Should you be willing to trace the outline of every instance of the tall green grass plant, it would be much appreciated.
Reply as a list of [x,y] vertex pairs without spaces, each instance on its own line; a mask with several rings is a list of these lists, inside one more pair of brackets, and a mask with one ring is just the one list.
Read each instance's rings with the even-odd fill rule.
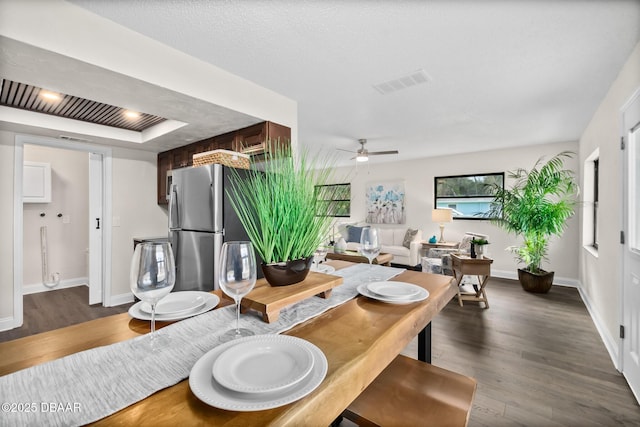
[[311,257],[328,235],[333,218],[328,215],[330,204],[318,202],[315,185],[328,185],[333,175],[332,161],[330,157],[315,157],[311,160],[305,151],[295,158],[288,144],[269,143],[269,148],[266,152],[263,171],[252,168],[243,180],[238,173],[234,174],[231,181],[232,185],[227,190],[232,205],[253,244],[265,263],[269,264]]

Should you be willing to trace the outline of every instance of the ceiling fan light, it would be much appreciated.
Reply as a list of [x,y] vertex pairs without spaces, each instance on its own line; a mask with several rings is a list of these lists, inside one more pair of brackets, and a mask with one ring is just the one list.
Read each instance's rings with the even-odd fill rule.
[[357,162],[364,162],[368,161],[368,156],[365,154],[357,154],[356,159]]

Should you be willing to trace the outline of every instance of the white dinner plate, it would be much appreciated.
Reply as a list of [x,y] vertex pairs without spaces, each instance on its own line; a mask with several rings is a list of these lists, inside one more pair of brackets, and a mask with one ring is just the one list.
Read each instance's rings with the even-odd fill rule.
[[264,393],[243,393],[227,389],[218,383],[212,375],[212,366],[220,355],[231,346],[253,339],[260,336],[254,336],[237,339],[218,346],[201,357],[192,368],[189,378],[189,386],[196,397],[208,405],[229,411],[259,411],[279,407],[303,398],[317,388],[325,378],[328,367],[327,359],[320,349],[314,345],[307,342],[313,356],[313,366],[311,372],[299,382],[282,390]]
[[231,390],[247,393],[262,393],[280,390],[293,385],[305,378],[311,371],[314,362],[312,353],[305,341],[294,337],[283,335],[264,335],[258,338],[234,345],[223,352],[215,361],[212,372],[216,381],[223,386]]
[[[156,306],[156,315],[178,315],[193,311],[205,304],[205,296],[209,293],[198,291],[182,291],[170,293],[159,301]],[[140,307],[141,311],[151,314],[151,303],[143,302]]]
[[376,294],[389,299],[401,299],[399,300],[409,299],[418,295],[423,288],[409,283],[393,281],[382,281],[380,282],[372,282],[367,285],[368,290]]
[[[208,311],[216,307],[220,301],[219,297],[214,294],[204,292],[205,303],[200,308],[177,315],[156,315],[155,317],[157,321],[175,321],[198,315]],[[142,320],[151,320],[151,314],[143,311],[140,308],[142,301],[141,301],[131,306],[128,312],[131,317]]]
[[335,272],[335,268],[332,266],[323,264],[319,264],[316,268],[316,266],[312,266],[310,270],[310,271],[314,271],[322,273],[329,274]]
[[387,298],[370,291],[366,283],[358,286],[357,290],[361,294],[369,298],[375,299],[383,302],[397,304],[407,304],[421,301],[429,297],[429,292],[422,288],[420,292],[416,295],[410,298],[404,299],[399,299]]

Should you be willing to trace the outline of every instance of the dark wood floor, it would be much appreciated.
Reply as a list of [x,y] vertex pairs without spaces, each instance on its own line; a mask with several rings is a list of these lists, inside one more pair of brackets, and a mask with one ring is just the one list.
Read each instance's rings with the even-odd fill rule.
[[[622,375],[616,371],[605,347],[576,289],[556,286],[546,295],[531,294],[523,291],[518,283],[510,280],[491,279],[486,289],[491,308],[484,309],[482,304],[471,302],[460,308],[455,297],[434,320],[432,330],[433,363],[438,366],[477,378],[478,388],[468,426],[541,426],[640,426],[640,408]],[[408,356],[417,357],[417,346],[413,343],[404,351]]]
[[100,304],[94,305],[88,305],[89,290],[87,286],[76,287],[27,295],[23,297],[24,314],[22,327],[0,333],[0,342],[6,341],[64,327],[94,319],[128,311],[131,304],[127,304],[114,307],[104,307]]
[[[454,298],[433,322],[433,364],[476,378],[479,386],[468,426],[525,426],[529,427],[578,426],[640,426],[640,409],[624,379],[615,369],[576,289],[555,287],[546,295],[524,293],[517,282],[492,278],[487,287],[491,308],[486,310],[476,303],[466,303],[462,309]],[[24,296],[25,323],[22,328],[0,333],[0,342],[126,311],[130,305],[108,308],[88,305],[88,289],[83,287]],[[403,352],[413,357],[418,355],[415,341]]]

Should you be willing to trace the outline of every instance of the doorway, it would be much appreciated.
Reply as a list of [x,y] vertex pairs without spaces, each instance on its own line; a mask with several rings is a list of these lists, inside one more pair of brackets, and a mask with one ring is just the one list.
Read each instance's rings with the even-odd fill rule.
[[622,372],[638,401],[640,401],[640,89],[638,89],[627,104],[622,108],[623,180],[623,206],[622,273],[622,319],[623,331],[621,339],[621,360]]
[[88,192],[89,214],[88,222],[89,252],[88,257],[89,299],[88,304],[102,303],[103,306],[109,306],[110,283],[105,272],[110,271],[110,250],[111,234],[103,219],[109,217],[111,210],[110,198],[111,166],[111,148],[92,145],[76,141],[26,135],[17,135],[15,140],[14,193],[14,310],[13,323],[14,328],[22,325],[24,320],[23,305],[23,288],[24,284],[23,269],[23,250],[24,246],[23,235],[23,226],[24,222],[22,194],[24,151],[24,144],[84,152],[87,153],[89,188]]

